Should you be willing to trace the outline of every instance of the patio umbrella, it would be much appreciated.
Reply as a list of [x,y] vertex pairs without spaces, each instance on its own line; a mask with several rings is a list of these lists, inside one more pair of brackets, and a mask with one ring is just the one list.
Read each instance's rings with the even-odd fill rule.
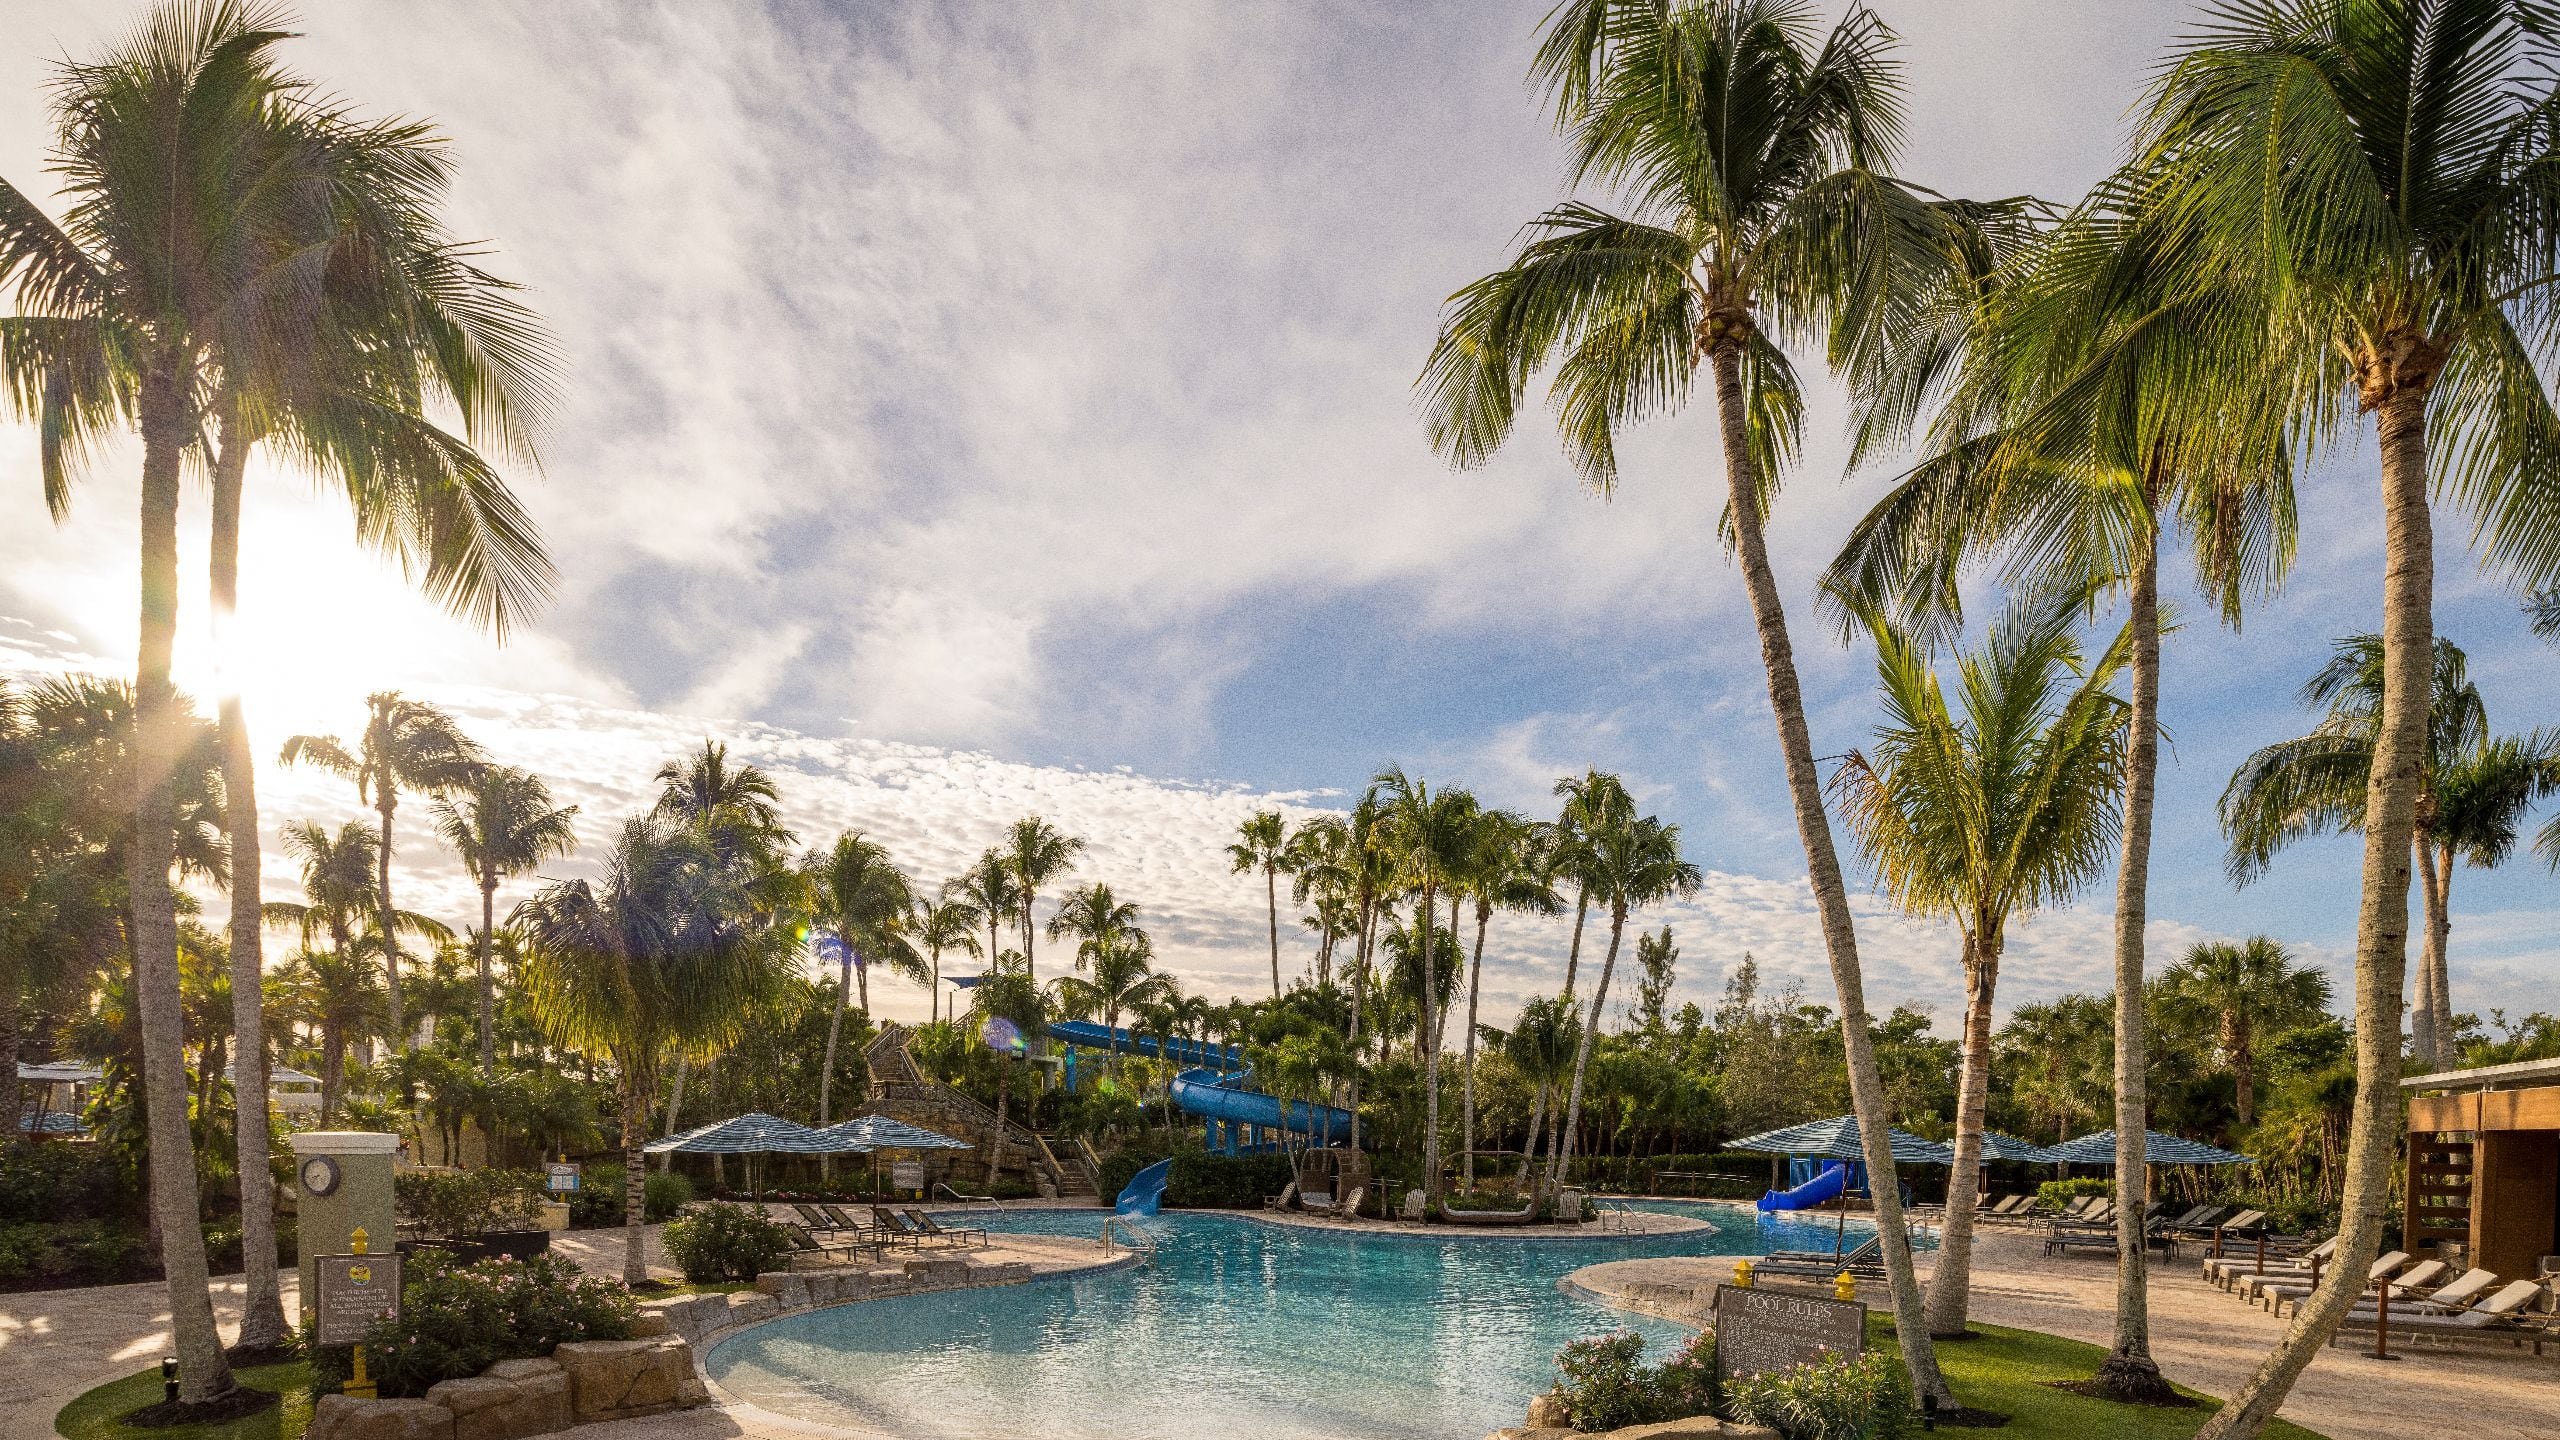
[[824,1136],[843,1136],[861,1144],[873,1154],[874,1192],[879,1190],[877,1152],[884,1150],[928,1150],[973,1149],[970,1144],[947,1135],[884,1115],[872,1114],[853,1118],[820,1131]]
[[674,1136],[654,1141],[644,1146],[644,1153],[738,1154],[750,1157],[751,1185],[760,1205],[761,1201],[760,1171],[753,1158],[769,1154],[826,1154],[865,1153],[870,1147],[848,1137],[836,1136],[761,1112],[750,1112],[730,1119],[714,1122]]
[[1998,1132],[1985,1130],[1983,1134],[1981,1152],[1984,1159],[2033,1163],[2052,1163],[2056,1157],[2049,1148]]
[[[2145,1131],[2147,1163],[2155,1165],[2208,1165],[2257,1163],[2253,1157],[2155,1131]],[[2050,1148],[2042,1158],[2058,1163],[2113,1166],[2116,1160],[2115,1131],[2109,1130],[2079,1137]]]

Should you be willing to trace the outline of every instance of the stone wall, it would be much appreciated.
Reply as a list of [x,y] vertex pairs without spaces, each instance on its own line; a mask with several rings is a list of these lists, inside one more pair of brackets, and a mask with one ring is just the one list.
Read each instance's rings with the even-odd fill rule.
[[1032,1267],[1022,1262],[982,1264],[955,1257],[908,1260],[902,1270],[824,1269],[760,1274],[754,1291],[690,1295],[653,1303],[647,1311],[661,1317],[673,1332],[696,1345],[706,1345],[726,1332],[795,1312],[889,1296],[1015,1284],[1032,1278]]
[[620,1341],[578,1342],[559,1346],[551,1358],[504,1360],[480,1376],[439,1382],[421,1399],[366,1399],[333,1394],[319,1399],[304,1440],[521,1440],[591,1422],[635,1418],[703,1405],[710,1401],[685,1339],[672,1333]]

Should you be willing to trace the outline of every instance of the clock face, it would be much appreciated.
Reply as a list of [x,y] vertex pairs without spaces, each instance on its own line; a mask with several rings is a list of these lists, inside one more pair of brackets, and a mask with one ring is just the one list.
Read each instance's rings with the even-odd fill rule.
[[302,1187],[307,1194],[317,1197],[324,1197],[332,1193],[339,1183],[339,1167],[333,1159],[325,1156],[316,1156],[306,1159],[301,1165],[299,1174]]

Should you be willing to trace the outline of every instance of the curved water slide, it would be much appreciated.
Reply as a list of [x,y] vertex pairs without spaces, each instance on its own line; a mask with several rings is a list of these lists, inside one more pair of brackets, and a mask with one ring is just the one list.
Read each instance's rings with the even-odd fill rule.
[[1087,1021],[1060,1021],[1048,1026],[1051,1036],[1071,1046],[1164,1058],[1186,1067],[1172,1080],[1171,1095],[1176,1107],[1223,1126],[1278,1130],[1308,1136],[1320,1146],[1348,1142],[1353,1124],[1349,1110],[1290,1100],[1252,1089],[1253,1070],[1239,1050],[1178,1037],[1160,1042],[1157,1037]]
[[1848,1186],[1849,1167],[1840,1161],[1827,1161],[1813,1177],[1789,1190],[1770,1190],[1757,1201],[1757,1208],[1764,1212],[1794,1211],[1814,1208],[1838,1198]]

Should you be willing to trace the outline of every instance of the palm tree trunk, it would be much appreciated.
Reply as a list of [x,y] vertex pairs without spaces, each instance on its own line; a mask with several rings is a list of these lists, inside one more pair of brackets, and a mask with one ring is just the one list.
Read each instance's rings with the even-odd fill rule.
[[[836,1005],[831,1009],[827,1040],[824,1050],[818,1100],[818,1122],[822,1127],[831,1123],[831,1093],[837,1058],[841,1029],[851,986],[852,967],[851,952],[848,947],[843,963]],[[822,1154],[820,1160],[822,1178],[831,1178],[831,1156]]]
[[1473,1192],[1476,1182],[1475,1166],[1476,1128],[1475,1080],[1479,994],[1482,954],[1490,912],[1489,907],[1480,904],[1478,910],[1478,928],[1471,957],[1468,984],[1468,1007],[1464,1041],[1462,1132],[1465,1149],[1462,1159],[1464,1192]]
[[1530,1130],[1515,1186],[1525,1188],[1530,1174],[1535,1165],[1546,1126],[1546,1115],[1551,1085],[1542,1078],[1536,1088]]
[[1435,1209],[1443,1196],[1440,1175],[1443,1159],[1440,1126],[1440,1086],[1439,1049],[1435,1032],[1438,1028],[1436,953],[1432,936],[1435,902],[1434,886],[1426,881],[1418,913],[1421,948],[1421,992],[1418,1005],[1419,1057],[1425,1072],[1426,1104],[1423,1142],[1426,1202]]
[[0,1101],[0,1139],[21,1139],[31,1144],[37,1139],[33,1131],[21,1131],[20,1122],[24,1112],[24,1092],[16,1070],[24,1040],[17,1001],[24,983],[23,963],[14,945],[0,945],[0,997],[7,1003],[0,1003],[0,1068]]
[[939,960],[941,945],[930,946],[930,968],[929,1023],[939,1023],[940,1019],[939,1000],[940,992]]
[[481,878],[483,902],[483,923],[476,948],[477,1021],[480,1067],[484,1080],[494,1078],[495,1053],[494,1040],[494,990],[493,969],[495,876],[484,872]]
[[2379,410],[2386,553],[2384,596],[2384,699],[2366,800],[2356,988],[2356,1088],[2351,1113],[2337,1251],[2321,1282],[2297,1309],[2291,1329],[2240,1391],[2199,1430],[2197,1440],[2243,1440],[2259,1433],[2359,1296],[2382,1239],[2402,1120],[2398,1082],[2412,841],[2431,701],[2433,545],[2424,436],[2427,369],[2401,381],[2394,354],[2390,379],[2374,382]]
[[1954,1400],[1937,1366],[1922,1310],[1888,1131],[1886,1099],[1872,1044],[1854,925],[1826,811],[1781,601],[1765,547],[1758,470],[1749,449],[1737,338],[1718,343],[1712,351],[1728,486],[1728,509],[1760,644],[1786,772],[1836,990],[1853,1106],[1860,1125],[1895,1316],[1915,1396],[1951,1407]]
[[1007,1083],[1011,1066],[1008,1059],[999,1058],[994,1132],[989,1143],[989,1160],[986,1181],[991,1193],[999,1174],[1005,1133],[1007,1101]]
[[180,747],[179,716],[171,672],[178,605],[179,466],[187,434],[181,379],[164,359],[147,374],[142,391],[144,458],[140,496],[139,609],[135,736],[135,829],[128,857],[134,983],[143,1050],[151,1209],[160,1233],[179,1369],[181,1402],[200,1403],[223,1398],[237,1388],[224,1357],[208,1291],[208,1262],[199,1221],[200,1189],[189,1124],[174,894],[170,880],[177,816],[173,778]]
[[1360,1072],[1359,1055],[1363,1033],[1363,994],[1367,980],[1375,913],[1374,898],[1364,891],[1360,903],[1360,927],[1355,949],[1355,960],[1352,990],[1350,1048],[1352,1055],[1352,1070],[1347,1107],[1351,1114],[1351,1147],[1356,1150],[1360,1145]]
[[377,858],[377,883],[378,925],[384,941],[386,992],[392,1055],[401,1055],[409,1048],[400,971],[401,951],[396,934],[391,886],[391,870],[393,854],[393,824],[397,801],[387,776],[376,775],[377,808],[381,821],[381,832]]
[[[2160,656],[2157,525],[2147,537],[2132,579],[2129,598],[2132,641],[2125,812],[2114,934],[2115,989],[2114,1059],[2118,1267],[2116,1309],[2111,1350],[2092,1382],[2111,1398],[2136,1403],[2174,1403],[2174,1394],[2150,1352],[2144,1214],[2149,1202],[2147,1156],[2148,1095],[2143,1006],[2147,932],[2147,880],[2156,782]],[[2156,477],[2146,477],[2145,500],[2156,507],[2160,495]]]
[[1578,884],[1574,926],[1569,946],[1567,971],[1560,997],[1569,1003],[1574,996],[1579,950],[1583,934],[1589,897],[1588,884]]
[[2415,972],[2408,1024],[2411,1056],[2420,1067],[2431,1070],[2441,1065],[2442,1059],[2435,1028],[2436,998],[2433,991],[2440,920],[2436,851],[2430,840],[2422,835],[2413,847],[2424,922],[2423,950]]
[[1994,920],[1977,916],[1966,937],[1964,967],[1968,984],[1961,1076],[1956,1107],[1953,1160],[1948,1182],[1938,1261],[1927,1297],[1928,1327],[1935,1338],[1956,1338],[1968,1334],[1970,1269],[1990,1068],[1991,1014],[2001,948]]
[[2254,1053],[2252,1026],[2247,1015],[2234,1012],[2228,1019],[2226,1030],[2226,1048],[2235,1076],[2235,1106],[2239,1123],[2244,1126],[2253,1123],[2255,1114]]
[[2429,963],[2432,973],[2432,995],[2436,1007],[2435,1026],[2440,1062],[2449,1066],[2458,1063],[2457,1041],[2449,978],[2449,938],[2452,888],[2457,857],[2448,845],[2440,852],[2437,882],[2437,925]]
[[1036,970],[1033,959],[1034,933],[1034,913],[1035,897],[1030,887],[1026,883],[1021,900],[1021,924],[1026,977],[1036,981]]
[[335,1115],[343,1089],[346,1048],[343,1029],[335,1025],[323,1025],[321,1039],[322,1054],[321,1075],[322,1083],[320,1120],[324,1128]]
[[1623,904],[1612,901],[1609,946],[1578,1043],[1564,1115],[1550,1164],[1546,1188],[1551,1192],[1562,1186],[1568,1174],[1579,1131],[1587,1066],[1596,1041],[1601,1016],[1619,948],[1626,913]]
[[[239,1180],[244,1268],[244,1310],[237,1346],[245,1352],[269,1351],[285,1344],[290,1335],[281,1305],[275,1217],[263,987],[260,818],[256,801],[253,745],[237,683],[222,687],[218,718],[230,876],[230,967],[235,1048],[236,1167]],[[237,668],[241,659],[234,652],[240,522],[249,440],[239,427],[236,401],[227,396],[214,470],[209,545],[209,586],[217,667]]]
[[[684,1101],[689,1073],[689,1058],[680,1054],[677,1058],[666,1116],[665,1137],[671,1138],[680,1133],[679,1119]],[[662,1172],[672,1169],[673,1151],[668,1151],[659,1155],[659,1165]]]
[[1266,864],[1267,909],[1269,926],[1270,960],[1273,995],[1275,1000],[1281,997],[1281,986],[1277,937],[1276,904],[1276,868]]
[[622,1279],[627,1287],[639,1287],[648,1281],[645,1260],[645,1196],[646,1162],[644,1139],[648,1103],[636,1086],[624,1086],[620,1137],[623,1154],[625,1237]]

